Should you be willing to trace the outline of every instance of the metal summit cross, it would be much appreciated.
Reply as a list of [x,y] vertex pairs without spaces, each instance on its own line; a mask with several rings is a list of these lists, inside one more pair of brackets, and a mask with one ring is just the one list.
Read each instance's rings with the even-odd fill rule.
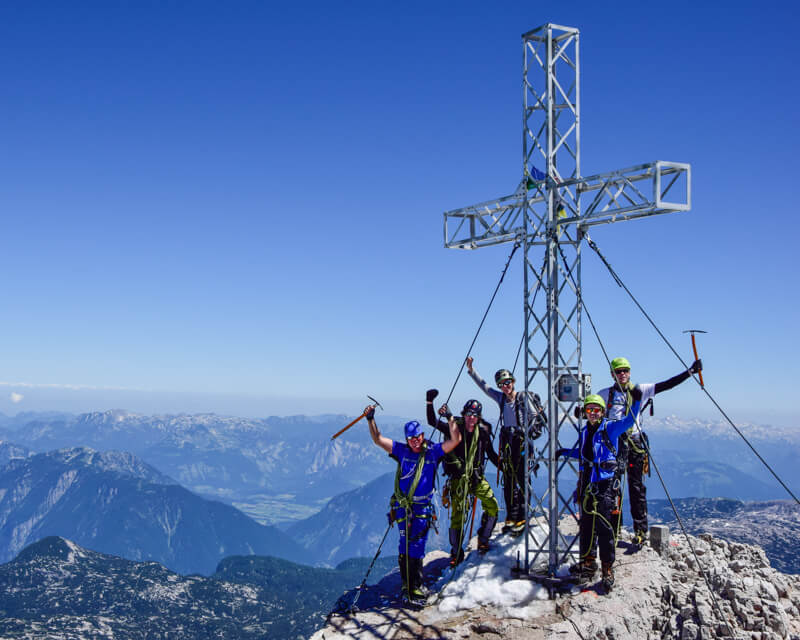
[[[565,560],[575,542],[559,530],[559,519],[566,514],[575,514],[569,502],[574,484],[567,486],[566,499],[559,489],[559,474],[568,471],[573,482],[574,463],[555,460],[555,452],[561,445],[573,446],[581,418],[574,418],[573,410],[590,390],[590,377],[583,374],[581,343],[581,242],[591,226],[690,209],[690,164],[659,161],[587,177],[580,173],[580,103],[579,30],[550,23],[523,34],[523,177],[515,193],[490,201],[444,213],[444,235],[446,248],[472,249],[515,241],[524,251],[524,390],[533,390],[534,383],[545,381],[548,443],[527,460],[525,558],[518,571],[543,579],[553,588],[556,567]],[[547,468],[547,487],[537,497],[530,470],[537,461]],[[545,294],[536,301],[536,292],[540,286]],[[560,444],[559,429],[572,426],[564,433]]]

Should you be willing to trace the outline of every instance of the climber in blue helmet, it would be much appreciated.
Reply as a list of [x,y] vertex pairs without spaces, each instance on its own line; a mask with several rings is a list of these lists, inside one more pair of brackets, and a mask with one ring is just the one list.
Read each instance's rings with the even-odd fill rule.
[[454,419],[450,420],[449,439],[441,443],[431,443],[425,439],[422,426],[416,420],[407,422],[404,427],[405,442],[396,442],[381,434],[375,420],[375,405],[370,405],[364,410],[373,442],[392,456],[398,463],[390,509],[390,520],[397,521],[399,532],[398,562],[403,585],[403,594],[408,601],[418,605],[425,597],[422,569],[426,542],[433,515],[432,498],[438,463],[460,443],[461,436]]

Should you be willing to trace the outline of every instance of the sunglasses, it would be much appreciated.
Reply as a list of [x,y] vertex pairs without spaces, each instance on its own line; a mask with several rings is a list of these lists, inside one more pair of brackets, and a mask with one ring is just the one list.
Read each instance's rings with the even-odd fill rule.
[[615,374],[630,373],[630,369],[628,368],[621,368],[615,370]]
[[512,380],[507,380],[500,383],[500,386],[503,387],[512,385],[515,382]]
[[585,412],[588,413],[602,413],[603,411],[604,410],[600,407],[594,407],[590,406],[585,408]]

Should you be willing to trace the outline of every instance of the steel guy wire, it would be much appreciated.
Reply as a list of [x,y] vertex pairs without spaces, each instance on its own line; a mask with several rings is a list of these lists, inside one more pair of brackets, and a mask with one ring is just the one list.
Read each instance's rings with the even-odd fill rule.
[[478,328],[468,350],[466,355],[463,359],[458,373],[452,386],[445,402],[449,407],[449,403],[456,386],[466,364],[466,360],[469,356],[480,333],[497,294],[509,267],[512,259],[516,251],[519,247],[519,240],[514,245],[499,279],[485,312],[484,313]]
[[[643,436],[641,440],[647,452],[648,457],[652,463],[667,498],[684,535],[697,565],[699,568],[711,596],[720,619],[727,629],[730,635],[734,635],[717,600],[705,570],[702,565],[680,517],[664,480],[653,457],[648,442]],[[611,369],[611,363],[598,332],[585,305],[579,294],[578,298],[583,307],[586,312],[610,369]],[[576,291],[579,291],[560,245],[557,246],[564,262],[564,266],[569,277],[572,281]],[[639,423],[639,417],[637,414],[634,424],[637,431],[641,436],[642,432]],[[624,286],[620,278],[612,271],[613,277],[620,286]],[[596,244],[593,248],[597,251]],[[587,239],[590,243],[593,241]]]
[[[680,362],[688,369],[689,367],[635,297],[623,282],[600,251],[596,244],[587,236],[586,238],[589,245],[597,254],[619,286],[623,288],[655,330]],[[705,386],[700,385],[700,387],[729,424],[744,441],[755,455],[770,472],[796,503],[800,505],[800,501],[751,443],[712,396]],[[695,374],[691,374],[699,386],[700,383]]]

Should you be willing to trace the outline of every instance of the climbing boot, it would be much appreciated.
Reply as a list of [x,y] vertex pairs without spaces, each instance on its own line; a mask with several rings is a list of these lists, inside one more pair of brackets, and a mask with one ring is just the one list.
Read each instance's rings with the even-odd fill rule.
[[645,546],[646,540],[646,532],[642,531],[636,531],[632,539],[632,544],[636,547],[640,549]]
[[460,544],[461,533],[459,529],[449,528],[449,542],[451,546],[450,559],[450,566],[455,567],[463,561],[464,557],[464,551]]
[[497,516],[489,516],[485,513],[484,513],[481,520],[481,526],[478,532],[478,551],[481,553],[485,553],[490,549],[489,540],[493,530],[497,521]]
[[424,585],[422,572],[423,560],[420,558],[409,558],[409,586],[408,599],[411,604],[417,605],[424,604],[427,598],[427,590]]
[[570,566],[569,570],[570,574],[576,578],[580,582],[588,582],[592,580],[597,572],[598,566],[594,556],[588,556],[587,558]]
[[607,563],[603,562],[602,565],[602,580],[601,578],[602,585],[606,593],[608,593],[612,590],[615,581],[613,569],[613,563]]
[[410,569],[412,573],[412,589],[424,592],[426,589],[424,584],[423,571],[423,558],[412,558],[411,561]]
[[512,529],[514,525],[514,521],[509,519],[506,519],[501,529],[501,534],[505,534],[509,533]]
[[511,530],[511,536],[518,536],[524,534],[525,520],[521,520],[515,521]]
[[407,598],[409,593],[409,584],[408,575],[410,567],[410,563],[411,559],[407,559],[405,554],[400,554],[398,557],[398,564],[402,583],[401,592],[403,599]]

